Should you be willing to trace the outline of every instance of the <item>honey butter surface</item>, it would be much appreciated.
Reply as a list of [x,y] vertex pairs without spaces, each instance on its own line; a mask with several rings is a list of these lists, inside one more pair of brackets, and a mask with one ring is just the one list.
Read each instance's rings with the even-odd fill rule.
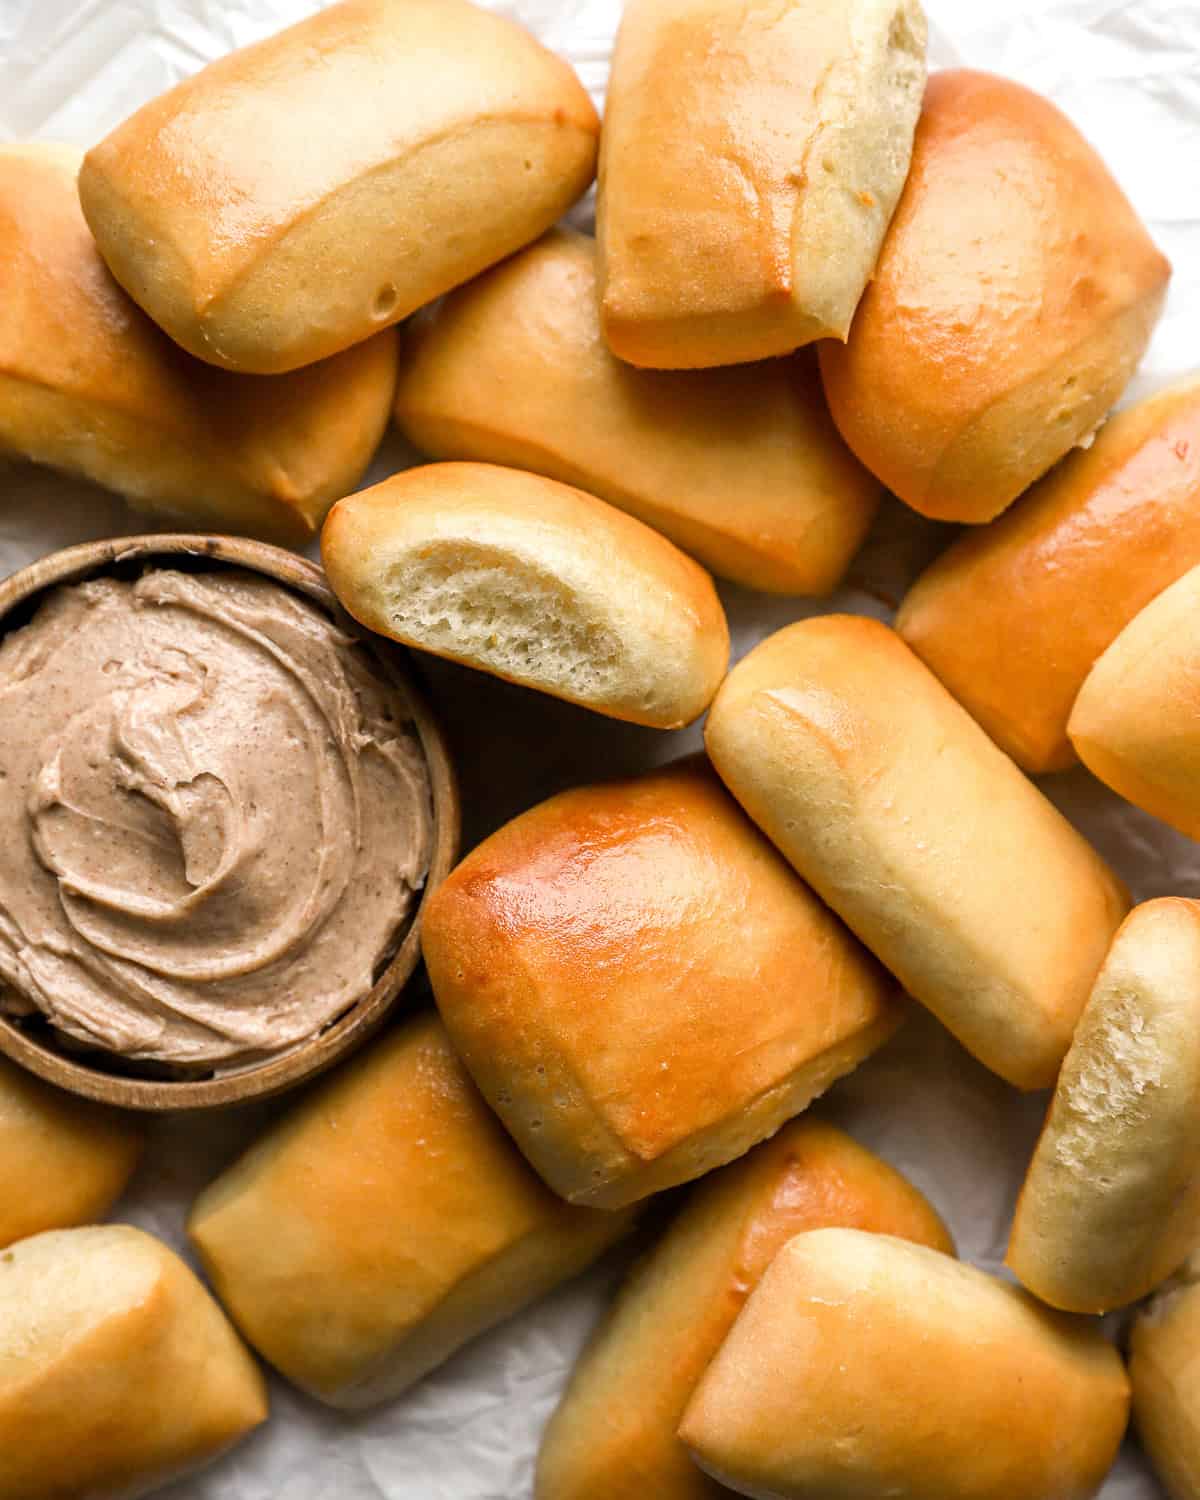
[[29,623],[0,641],[0,970],[7,1009],[42,1013],[65,1038],[126,1057],[193,1068],[230,1067],[259,1060],[311,1037],[368,992],[423,879],[431,844],[428,776],[414,734],[399,718],[392,690],[368,655],[314,605],[265,578],[245,573],[154,570],[131,582],[105,577],[50,592]]

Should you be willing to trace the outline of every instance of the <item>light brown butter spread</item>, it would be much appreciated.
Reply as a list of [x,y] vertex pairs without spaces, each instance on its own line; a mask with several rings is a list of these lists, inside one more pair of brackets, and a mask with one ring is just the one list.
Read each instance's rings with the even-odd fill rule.
[[265,578],[233,571],[192,574],[161,569],[130,583],[108,578],[60,588],[48,596],[29,623],[0,642],[0,968],[9,1009],[41,1013],[67,1038],[131,1058],[190,1067],[232,1067],[281,1051],[313,1035],[370,990],[376,967],[391,949],[428,866],[431,834],[430,792],[425,764],[410,726],[398,720],[392,692],[372,659],[314,605]]

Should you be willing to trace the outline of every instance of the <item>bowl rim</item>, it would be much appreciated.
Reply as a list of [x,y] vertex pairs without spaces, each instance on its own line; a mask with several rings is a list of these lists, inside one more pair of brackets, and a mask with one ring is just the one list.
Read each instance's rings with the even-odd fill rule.
[[0,581],[0,638],[8,632],[11,614],[51,587],[84,581],[121,565],[183,557],[258,572],[316,602],[349,634],[366,645],[407,705],[429,772],[433,817],[432,849],[424,884],[401,943],[367,995],[315,1036],[264,1062],[205,1079],[143,1079],[94,1067],[38,1040],[8,1016],[0,1015],[0,1052],[32,1073],[72,1093],[104,1104],[146,1112],[203,1110],[270,1098],[316,1077],[365,1043],[382,1025],[415,972],[420,954],[420,920],[428,894],[447,876],[457,859],[461,834],[461,811],[457,780],[444,735],[417,679],[411,655],[405,648],[365,630],[341,608],[319,565],[297,553],[255,539],[214,533],[163,532],[85,542],[46,555]]

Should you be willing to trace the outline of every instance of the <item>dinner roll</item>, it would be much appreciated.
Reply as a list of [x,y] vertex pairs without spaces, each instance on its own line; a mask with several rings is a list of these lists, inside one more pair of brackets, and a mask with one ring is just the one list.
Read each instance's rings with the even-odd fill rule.
[[1113,933],[1128,907],[1125,891],[1094,850],[992,742],[891,630],[876,620],[831,614],[791,625],[760,644],[730,672],[713,706],[705,732],[709,753],[726,784],[799,872],[918,999],[987,1067],[1023,1090],[1052,1085]]
[[263,1378],[214,1302],[182,1260],[158,1240],[128,1225],[50,1231],[24,1240],[0,1254],[0,1500],[134,1500],[209,1462],[267,1417],[267,1396]]
[[545,1189],[520,1156],[468,1080],[435,1015],[426,1014],[404,1024],[306,1096],[196,1201],[188,1233],[219,1296],[247,1339],[288,1378],[330,1406],[365,1408],[396,1396],[472,1339],[586,1267],[632,1228],[632,1216],[569,1207]]
[[139,508],[181,517],[192,523],[298,545],[313,537],[330,504],[360,481],[386,427],[396,378],[396,335],[389,331],[311,369],[271,380],[218,372],[184,354],[129,299],[107,271],[80,211],[75,181],[80,154],[68,146],[0,146],[0,454],[29,459],[117,490]]
[[549,1186],[571,1201],[613,1208],[707,1173],[764,1140],[885,1040],[902,1019],[893,984],[752,826],[702,762],[687,761],[637,778],[560,793],[510,822],[473,851],[426,901],[421,932],[426,964],[447,1029],[486,1098]]
[[1166,585],[1200,562],[1200,378],[1193,377],[1118,414],[1104,426],[1092,447],[1072,453],[1000,519],[957,540],[915,583],[895,620],[897,631],[1004,750],[1032,774],[1063,769],[1076,760],[1066,729],[1071,707],[1091,666],[1129,620]]
[[142,1151],[143,1133],[133,1118],[88,1102],[41,1081],[0,1056],[0,1250],[18,1240],[46,1230],[72,1227],[103,1217],[123,1191],[134,1170]]
[[925,76],[926,21],[918,0],[627,0],[617,38],[606,102],[597,208],[604,333],[614,354],[637,365],[674,369],[740,363],[783,354],[821,337],[844,338],[904,183]]
[[575,1368],[566,1394],[545,1432],[537,1469],[535,1500],[715,1500],[726,1492],[694,1464],[675,1434],[688,1399],[749,1295],[778,1250],[797,1233],[826,1225],[849,1226],[909,1238],[953,1254],[953,1240],[928,1201],[896,1171],[835,1128],[808,1118],[788,1124],[776,1136],[699,1185],[666,1236],[634,1271]]
[[1127,1422],[1130,1389],[1120,1358],[1096,1325],[1052,1312],[1017,1288],[929,1248],[855,1229],[827,1228],[796,1236],[780,1251],[749,1300],[686,1410],[679,1434],[701,1464],[724,1484],[763,1500],[891,1500],[895,1497],[935,1497],[940,1500],[1082,1500],[1096,1493],[1117,1453]]
[[1120,795],[1194,839],[1200,837],[1200,570],[1197,566],[1162,592],[1125,627],[1092,668],[1074,704],[1068,728],[1075,749],[1091,771]]
[[656,528],[715,572],[748,587],[788,593],[824,593],[835,588],[875,515],[882,488],[847,451],[828,416],[812,351],[794,360],[703,372],[637,371],[608,353],[598,321],[594,241],[573,232],[558,231],[444,299],[407,330],[396,405],[397,422],[411,442],[433,457],[482,460],[529,469],[584,488]]
[[1010,80],[957,68],[931,76],[913,149],[910,175],[847,344],[824,343],[820,362],[833,417],[857,456],[903,500],[927,516],[966,522],[985,522],[1003,510],[1073,446],[1089,437],[1127,384],[1148,342],[1162,305],[1170,268],[1096,153],[1054,104]]
[[120,284],[179,344],[201,358],[233,370],[274,374],[322,359],[370,336],[539,236],[584,192],[594,175],[599,125],[595,110],[572,68],[516,23],[462,0],[342,0],[272,37],[228,55],[146,104],[87,154],[78,182],[82,206],[102,253]]
[[728,663],[729,637],[724,612],[709,575],[652,529],[581,491],[539,476],[484,464],[448,463],[407,470],[341,501],[329,515],[322,536],[322,559],[331,584],[348,613],[379,634],[619,719],[664,729],[680,727],[696,718],[709,704]]
[[1200,1256],[1193,1256],[1138,1315],[1131,1332],[1129,1373],[1132,1381],[1134,1419],[1140,1440],[1171,1500],[1197,1500],[1200,1495],[1200,1387],[1195,1378],[1196,1351],[1200,1346]]
[[1026,1287],[1048,1304],[1072,1312],[1103,1313],[1143,1297],[1173,1271],[1200,1241],[1200,902],[1168,897],[1137,906],[1119,930],[1077,1027],[1020,1196],[1006,1262]]

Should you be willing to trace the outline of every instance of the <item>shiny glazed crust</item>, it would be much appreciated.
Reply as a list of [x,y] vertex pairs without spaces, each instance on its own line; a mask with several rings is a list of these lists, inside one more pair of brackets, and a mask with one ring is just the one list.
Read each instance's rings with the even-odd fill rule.
[[435,1015],[408,1022],[310,1094],[199,1197],[189,1219],[189,1235],[219,1296],[250,1343],[291,1380],[330,1405],[357,1410],[393,1398],[471,1339],[585,1268],[632,1228],[633,1216],[568,1207],[546,1190],[522,1160],[465,1075]]
[[613,357],[605,344],[599,326],[594,241],[570,231],[556,230],[523,252],[449,295],[406,330],[396,405],[397,424],[415,445],[433,458],[477,460],[525,468],[585,489],[659,530],[713,571],[748,587],[788,593],[825,593],[835,587],[872,521],[882,490],[845,447],[828,415],[813,355],[705,372],[639,371]]
[[478,847],[429,898],[421,928],[426,962],[446,1027],[482,1092],[545,1181],[569,1200],[612,1208],[709,1172],[770,1135],[889,1036],[902,1018],[892,983],[749,823],[704,765],[687,762],[638,778],[559,794],[512,821]]
[[1118,413],[1102,428],[1092,447],[1072,453],[1001,518],[958,539],[914,584],[897,615],[896,630],[1000,746],[1031,774],[1062,770],[1077,760],[1066,730],[1072,706],[1092,665],[1125,625],[1164,588],[1200,561],[1200,379],[1193,377]]
[[573,71],[520,26],[462,0],[342,0],[277,35],[228,55],[144,106],[88,154],[79,178],[82,207],[107,263],[126,290],[177,342],[202,359],[236,370],[275,374],[326,357],[385,327],[539,236],[584,192],[593,177],[599,126],[595,110]]
[[965,713],[894,632],[873,619],[833,615],[805,620],[768,637],[734,668],[719,691],[705,727],[708,751],[727,786],[802,875],[921,1002],[928,1006],[981,1062],[1021,1089],[1047,1087],[1053,1082],[1088,994],[1128,902],[1118,881],[1094,850]]
[[1200,1237],[1200,902],[1168,897],[1137,906],[1119,930],[1076,1029],[1019,1199],[1006,1262],[1023,1284],[1048,1304],[1073,1312],[1104,1313],[1142,1298],[1175,1270]]
[[607,99],[597,208],[604,332],[612,352],[638,366],[684,368],[740,363],[783,354],[821,337],[844,338],[903,185],[925,76],[926,23],[916,0],[629,0],[618,33]]
[[709,575],[657,532],[590,495],[541,476],[483,464],[449,463],[408,470],[338,503],[322,531],[322,558],[330,583],[347,611],[363,624],[383,635],[617,718],[660,728],[679,728],[697,717],[710,703],[728,663],[729,637],[723,609]]
[[912,508],[938,519],[983,523],[999,513],[1104,419],[1139,362],[1161,309],[1170,268],[1096,153],[1053,104],[1014,82],[966,69],[932,74],[916,135],[909,177],[848,342],[821,346],[822,374],[834,419],[856,455]]
[[75,181],[80,155],[68,146],[0,146],[0,386],[0,453],[29,459],[117,490],[141,509],[283,543],[300,544],[312,538],[331,503],[359,482],[387,425],[396,372],[396,335],[387,331],[336,357],[286,377],[269,379],[229,375],[197,362],[177,347],[135,306],[108,273],[81,213]]
[[688,1399],[747,1298],[780,1247],[796,1234],[832,1224],[892,1234],[953,1254],[951,1236],[924,1196],[896,1171],[834,1127],[805,1116],[697,1186],[667,1234],[636,1267],[575,1367],[570,1385],[546,1431],[537,1467],[536,1500],[627,1500],[632,1494],[660,1500],[712,1500],[727,1493],[695,1465],[675,1434]]
[[[784,1247],[765,1274],[706,1374],[685,1414],[679,1434],[705,1469],[743,1493],[766,1500],[883,1500],[896,1496],[954,1496],[956,1500],[1084,1500],[1095,1493],[1116,1456],[1127,1421],[1130,1388],[1120,1358],[1096,1325],[1049,1311],[1021,1290],[928,1248],[853,1229],[828,1228],[797,1236]],[[919,1361],[918,1399],[912,1381]]]

